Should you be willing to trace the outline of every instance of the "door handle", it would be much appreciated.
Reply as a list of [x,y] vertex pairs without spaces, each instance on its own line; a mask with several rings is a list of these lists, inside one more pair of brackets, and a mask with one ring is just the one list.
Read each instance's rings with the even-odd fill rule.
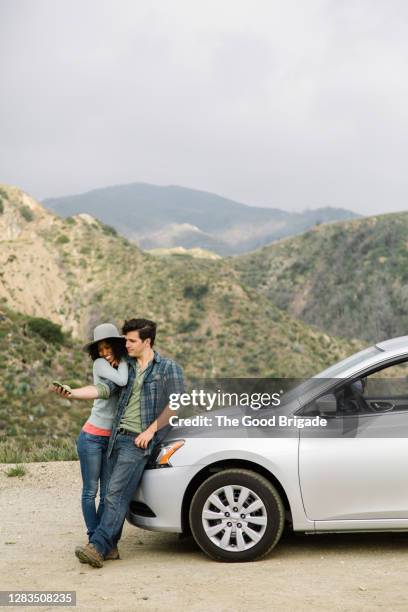
[[379,411],[383,411],[386,412],[391,411],[395,408],[395,404],[393,402],[389,401],[373,401],[375,402],[371,402],[371,404],[375,410]]

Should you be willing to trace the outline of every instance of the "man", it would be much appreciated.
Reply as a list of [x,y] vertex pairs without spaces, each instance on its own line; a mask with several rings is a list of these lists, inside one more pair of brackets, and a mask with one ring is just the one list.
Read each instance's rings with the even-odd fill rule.
[[120,388],[114,383],[105,379],[102,383],[59,393],[74,399],[106,399],[121,389],[118,404],[118,410],[113,425],[108,450],[110,478],[105,498],[105,507],[100,523],[86,546],[78,546],[74,552],[81,561],[96,567],[102,567],[105,558],[114,559],[119,557],[117,545],[120,538],[128,506],[140,481],[147,461],[153,446],[156,432],[167,424],[172,412],[168,405],[168,400],[171,393],[182,393],[184,389],[183,373],[181,367],[172,360],[161,356],[153,347],[156,334],[156,323],[146,319],[132,319],[125,322],[122,329],[126,339],[126,348],[128,353],[129,375],[126,387]]

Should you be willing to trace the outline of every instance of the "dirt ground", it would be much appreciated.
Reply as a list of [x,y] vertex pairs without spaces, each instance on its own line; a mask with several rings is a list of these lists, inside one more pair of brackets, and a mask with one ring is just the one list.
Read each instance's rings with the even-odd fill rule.
[[[192,539],[179,540],[177,534],[160,534],[137,529],[126,524],[120,547],[122,559],[105,563],[101,570],[79,563],[73,552],[76,545],[86,542],[79,501],[80,487],[79,463],[73,462],[27,464],[27,474],[20,478],[6,476],[5,471],[11,467],[0,463],[0,590],[76,590],[77,606],[63,609],[110,611],[159,610],[251,612],[280,609],[302,611],[395,610],[408,610],[407,567],[408,534],[355,534],[310,536],[293,534],[286,535],[269,557],[259,562],[240,564],[222,564],[211,561],[196,546]],[[37,608],[45,611],[50,607]]]

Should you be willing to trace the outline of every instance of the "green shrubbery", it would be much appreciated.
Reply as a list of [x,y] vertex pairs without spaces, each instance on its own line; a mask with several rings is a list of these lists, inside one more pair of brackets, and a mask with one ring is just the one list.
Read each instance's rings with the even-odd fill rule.
[[[74,436],[50,440],[49,437],[34,439],[22,439],[4,440],[0,441],[0,463],[12,463],[17,464],[33,462],[62,461],[69,461],[77,459],[75,440]],[[25,466],[17,466],[18,472]],[[11,475],[21,475],[12,473]],[[12,471],[17,468],[11,468]]]
[[177,333],[185,333],[192,332],[198,329],[199,325],[198,321],[194,320],[188,320],[190,321],[183,320],[181,321],[180,321],[177,327]]
[[203,284],[201,285],[185,285],[183,292],[183,297],[189,299],[194,299],[198,300],[204,297],[208,293],[209,289],[207,284]]
[[11,468],[10,468],[6,471],[6,475],[9,477],[21,477],[25,475],[26,474],[26,470],[24,466],[22,465],[16,465],[15,467]]
[[112,226],[101,223],[101,226],[105,234],[110,235],[117,236],[118,234],[117,230],[113,227]]
[[28,222],[29,222],[33,221],[34,217],[34,215],[32,211],[28,206],[25,205],[20,207],[20,213],[24,219]]
[[60,234],[56,240],[55,239],[56,244],[66,244],[70,242],[69,237],[64,234]]
[[30,317],[27,322],[27,326],[30,331],[42,337],[46,341],[56,345],[64,343],[64,335],[60,325],[56,324],[51,321],[47,319],[34,317]]

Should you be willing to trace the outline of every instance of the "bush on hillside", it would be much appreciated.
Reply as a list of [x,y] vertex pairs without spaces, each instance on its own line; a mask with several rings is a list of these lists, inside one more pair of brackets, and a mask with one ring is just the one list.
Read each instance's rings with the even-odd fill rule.
[[64,335],[60,325],[56,324],[51,321],[47,319],[34,317],[30,317],[27,323],[27,326],[30,331],[40,336],[47,342],[54,344],[62,344],[64,341]]
[[69,243],[69,238],[64,234],[60,234],[62,235],[59,235],[55,242],[57,243],[55,244],[64,244]]
[[209,289],[207,283],[202,285],[185,285],[183,292],[183,296],[188,299],[196,299],[198,300],[204,297],[208,293]]
[[118,234],[117,230],[113,227],[112,226],[101,223],[102,228],[105,234],[110,235],[117,236]]
[[178,325],[177,328],[177,333],[185,333],[192,332],[198,329],[199,325],[199,323],[195,320],[191,320],[187,321],[185,320],[181,320]]
[[20,212],[23,218],[28,222],[29,222],[33,221],[34,217],[34,215],[30,208],[27,206],[25,205],[20,208]]

